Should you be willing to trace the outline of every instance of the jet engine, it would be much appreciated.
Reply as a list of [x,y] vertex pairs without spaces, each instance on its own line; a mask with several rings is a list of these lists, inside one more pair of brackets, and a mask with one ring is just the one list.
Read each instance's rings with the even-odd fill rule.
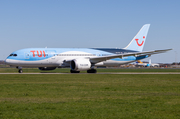
[[91,68],[91,61],[90,63],[89,59],[75,59],[73,60],[72,60],[70,64],[71,70],[75,71],[79,71],[88,70]]
[[39,67],[39,70],[55,70],[57,68],[55,67]]

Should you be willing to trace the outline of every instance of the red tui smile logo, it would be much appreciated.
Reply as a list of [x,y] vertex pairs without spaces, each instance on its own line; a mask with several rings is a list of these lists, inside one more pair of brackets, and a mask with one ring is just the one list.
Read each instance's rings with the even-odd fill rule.
[[[142,46],[144,42],[143,40],[142,42],[140,45],[138,41],[140,39],[135,39],[137,43],[138,46]],[[145,36],[143,36],[143,38],[144,40]]]

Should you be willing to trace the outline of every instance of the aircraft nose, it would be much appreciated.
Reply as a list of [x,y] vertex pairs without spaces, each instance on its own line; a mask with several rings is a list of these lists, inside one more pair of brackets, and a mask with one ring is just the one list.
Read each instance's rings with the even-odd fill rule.
[[8,58],[6,59],[5,60],[5,64],[9,65],[13,65],[11,66],[15,65],[15,66],[19,64],[18,62]]
[[9,64],[10,62],[10,60],[9,59],[5,59],[5,64]]

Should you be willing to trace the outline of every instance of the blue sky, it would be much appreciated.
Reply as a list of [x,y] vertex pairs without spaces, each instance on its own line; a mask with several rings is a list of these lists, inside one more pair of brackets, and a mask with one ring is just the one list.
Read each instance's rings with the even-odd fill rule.
[[173,48],[173,50],[167,53],[151,56],[152,62],[170,63],[175,61],[180,62],[180,13],[180,0],[149,0],[151,1],[143,0],[73,0],[7,0],[0,0],[0,42],[1,40],[0,50],[1,54],[0,59],[4,59],[13,51],[24,48],[33,48],[37,47],[66,48],[70,47],[81,48],[99,47],[102,48],[124,48],[132,39],[144,24],[151,24],[144,49],[144,51],[159,49]]

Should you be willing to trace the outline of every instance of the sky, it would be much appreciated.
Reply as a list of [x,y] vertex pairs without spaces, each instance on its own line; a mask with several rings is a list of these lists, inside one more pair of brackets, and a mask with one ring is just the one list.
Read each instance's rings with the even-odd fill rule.
[[28,0],[0,0],[0,42],[1,40],[0,49],[0,59],[3,60],[11,53],[17,50],[25,48],[42,48],[46,47],[51,48],[125,48],[144,24],[151,24],[146,41],[143,51],[155,50],[166,49],[172,48],[173,50],[166,53],[154,55],[144,61],[151,59],[152,63],[165,63],[180,62],[180,6],[180,1],[178,0],[110,0]]

